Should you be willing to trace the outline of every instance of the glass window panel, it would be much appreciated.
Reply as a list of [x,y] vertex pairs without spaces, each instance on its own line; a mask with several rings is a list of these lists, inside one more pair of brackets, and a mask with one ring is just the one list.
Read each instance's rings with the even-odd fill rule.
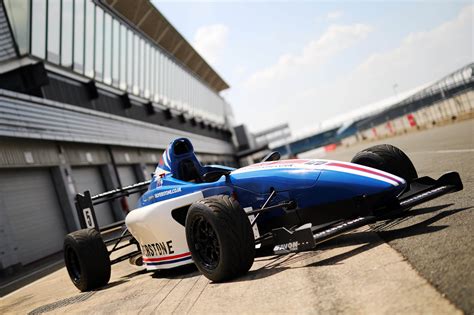
[[32,12],[36,12],[32,16],[32,43],[31,52],[33,55],[43,59],[45,58],[46,44],[46,2],[40,0],[32,1]]
[[4,5],[7,12],[8,16],[14,35],[16,41],[21,55],[28,53],[29,49],[29,34],[30,30],[29,19],[29,0],[4,0]]
[[75,0],[74,3],[74,38],[73,36],[74,42],[74,54],[73,52],[74,60],[74,70],[82,74],[84,70],[84,10],[85,4],[84,0]]
[[153,78],[154,58],[154,47],[150,45],[149,48],[149,59],[148,57],[149,63],[147,67],[148,69],[148,85],[149,95],[150,99],[152,97],[153,83],[154,78]]
[[157,83],[157,87],[158,97],[160,98],[160,102],[163,94],[162,83],[162,70],[163,72],[162,59],[163,57],[161,51],[157,51],[158,54],[157,71],[158,78]]
[[145,49],[144,68],[144,76],[145,74],[144,81],[144,95],[147,99],[149,96],[149,84],[150,80],[149,76],[150,72],[150,45],[146,43],[145,44]]
[[171,91],[170,96],[174,103],[176,102],[176,91],[175,93],[176,87],[176,67],[174,62],[170,59],[171,60],[170,64],[171,68],[170,66],[171,87]]
[[172,77],[173,79],[172,92],[173,99],[176,105],[177,103],[178,105],[179,97],[177,94],[178,87],[178,83],[179,77],[177,64],[176,64],[173,59],[172,66]]
[[95,41],[94,38],[95,9],[95,5],[90,1],[86,1],[86,10],[85,33],[85,41],[84,39],[85,47],[85,75],[90,77],[94,76],[94,46]]
[[48,20],[47,41],[48,39],[47,48],[47,59],[51,62],[55,63],[59,63],[60,51],[60,24],[61,10],[60,12],[61,4],[61,0],[50,0],[47,2],[48,6]]
[[150,71],[150,81],[149,85],[150,93],[150,99],[154,100],[155,90],[155,67],[156,55],[154,47],[151,47],[150,50],[150,67],[149,65]]
[[62,14],[62,18],[61,16],[62,21],[61,40],[61,65],[68,67],[72,67],[72,60],[73,38],[73,0],[62,0],[62,9],[61,7]]
[[136,96],[137,95],[139,94],[139,70],[140,62],[139,64],[141,54],[140,51],[140,39],[137,35],[133,34],[133,39],[134,37],[133,44],[134,57],[133,60],[133,92]]
[[147,96],[151,99],[153,99],[153,83],[154,79],[153,75],[154,61],[154,47],[150,45],[149,47],[148,66],[147,64],[148,72],[148,89],[149,95]]
[[174,73],[173,64],[170,57],[169,59],[168,57],[168,67],[169,89],[168,96],[171,102],[174,104],[174,90],[173,92],[174,84]]
[[166,60],[166,55],[164,54],[162,54],[162,64],[161,62],[162,68],[162,75],[161,73],[162,79],[162,90],[161,94],[163,102],[166,103],[167,92],[166,87],[167,89],[167,78],[166,73],[167,69]]
[[95,76],[98,80],[102,80],[103,76],[103,62],[104,58],[103,54],[104,40],[104,12],[100,7],[96,6],[95,34],[95,62],[94,64]]
[[155,101],[157,101],[157,97],[159,88],[158,84],[159,80],[158,66],[159,60],[159,55],[158,50],[154,48],[153,51],[154,58],[153,69],[152,67],[153,74],[152,74],[154,78],[153,79],[152,96]]
[[133,32],[129,30],[127,32],[127,61],[127,80],[128,90],[132,92],[133,84],[133,70],[134,60],[133,55],[134,51],[133,46],[134,48],[134,39]]
[[112,83],[111,77],[112,73],[112,19],[109,14],[105,14],[104,17],[104,60],[104,81],[107,85]]
[[187,73],[183,70],[182,69],[183,73],[182,72],[183,80],[183,99],[186,105],[189,105],[188,98],[188,80]]
[[166,100],[167,90],[166,92],[167,84],[167,78],[166,73],[167,69],[166,60],[166,56],[163,52],[162,57],[162,93],[161,95],[164,101]]
[[170,98],[174,105],[176,105],[175,102],[174,87],[175,89],[175,74],[174,63],[171,58],[168,59],[169,63],[169,78],[170,76],[169,94]]
[[168,93],[167,90],[168,77],[167,74],[167,58],[165,54],[163,52],[162,59],[162,95],[164,102],[166,102]]
[[117,20],[113,20],[113,37],[112,60],[112,82],[114,86],[119,86],[120,70],[120,53],[124,54],[125,52],[124,51],[119,48],[121,48],[120,43],[120,24]]
[[164,90],[164,97],[166,104],[169,100],[169,83],[170,79],[169,72],[169,67],[168,58],[165,54],[164,59],[164,64],[163,62],[164,70],[163,76]]
[[120,61],[120,88],[124,90],[126,90],[127,86],[127,76],[126,78],[127,72],[127,48],[127,30],[124,26],[120,24],[120,55],[119,53]]
[[140,95],[143,95],[145,86],[144,84],[145,74],[145,59],[146,61],[145,52],[145,42],[144,40],[140,38],[140,51],[139,56],[140,61],[138,74],[139,74],[139,90]]
[[178,101],[181,103],[183,103],[184,97],[183,99],[184,90],[182,84],[182,75],[181,68],[178,64],[177,66],[177,93]]

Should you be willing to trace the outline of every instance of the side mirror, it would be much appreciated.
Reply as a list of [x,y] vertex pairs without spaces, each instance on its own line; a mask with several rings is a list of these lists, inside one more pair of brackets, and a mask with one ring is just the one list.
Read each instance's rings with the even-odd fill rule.
[[204,174],[203,173],[202,180],[202,181],[206,183],[211,182],[217,181],[220,177],[224,175],[227,177],[230,173],[230,171],[224,170],[217,170],[215,171],[211,171]]
[[278,161],[281,157],[280,153],[276,151],[272,151],[263,158],[261,162]]

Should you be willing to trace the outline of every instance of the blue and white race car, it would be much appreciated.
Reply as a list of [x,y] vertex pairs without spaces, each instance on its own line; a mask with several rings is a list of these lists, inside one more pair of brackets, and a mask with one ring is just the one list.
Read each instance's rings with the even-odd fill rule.
[[[203,166],[196,157],[192,144],[187,138],[173,140],[166,150],[150,181],[104,193],[91,197],[88,191],[76,196],[76,206],[83,229],[66,235],[64,246],[65,263],[72,281],[82,292],[106,285],[110,279],[111,265],[126,259],[137,265],[143,265],[149,270],[166,269],[194,263],[207,278],[217,282],[229,280],[247,273],[256,257],[312,250],[320,243],[370,223],[399,216],[407,209],[447,193],[461,190],[463,186],[458,173],[452,172],[443,175],[437,180],[427,177],[419,177],[411,161],[401,150],[390,145],[377,145],[358,153],[350,163],[326,160],[297,159],[280,161],[278,152],[271,153],[260,163],[237,169],[215,165]],[[94,205],[137,193],[143,193],[139,201],[139,207],[126,215],[124,231],[120,236],[104,241],[95,216]],[[136,249],[112,260],[110,254],[129,245]],[[115,224],[104,229],[118,228]]]

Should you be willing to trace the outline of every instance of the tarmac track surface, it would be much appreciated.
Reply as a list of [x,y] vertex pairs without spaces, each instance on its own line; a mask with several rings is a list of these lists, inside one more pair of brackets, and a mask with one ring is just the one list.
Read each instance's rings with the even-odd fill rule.
[[441,197],[418,207],[409,212],[409,217],[399,220],[379,229],[379,235],[395,249],[400,252],[419,273],[456,305],[467,313],[474,314],[474,179],[474,120],[468,120],[456,124],[448,125],[375,142],[359,144],[355,146],[330,153],[324,158],[350,161],[356,152],[373,145],[381,143],[389,143],[399,147],[410,157],[418,171],[419,176],[427,175],[436,178],[447,171],[459,171],[465,187],[463,191]]
[[[370,228],[366,227],[328,242],[315,251],[278,257],[258,258],[248,275],[227,283],[212,283],[198,273],[192,266],[170,271],[145,272],[124,262],[113,267],[113,275],[108,287],[93,292],[79,293],[70,282],[64,268],[0,299],[0,313],[141,313],[294,313],[329,314],[342,313],[373,314],[414,313],[439,314],[474,313],[474,279],[473,270],[474,242],[472,206],[474,171],[472,164],[474,151],[472,120],[385,140],[408,152],[420,174],[436,177],[449,170],[458,170],[461,174],[465,188],[462,192],[446,196],[411,210],[406,218]],[[325,158],[350,160],[355,152],[374,143],[366,143],[332,152]]]

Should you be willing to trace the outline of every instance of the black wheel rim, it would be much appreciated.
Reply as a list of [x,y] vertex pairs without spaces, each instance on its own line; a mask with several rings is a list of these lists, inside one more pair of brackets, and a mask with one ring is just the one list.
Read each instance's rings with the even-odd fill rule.
[[72,247],[68,246],[66,249],[66,264],[68,272],[72,280],[76,283],[80,281],[81,275],[81,270],[79,260],[76,253]]
[[214,270],[217,266],[219,262],[220,258],[220,245],[216,234],[210,223],[203,217],[199,215],[194,221],[192,227],[192,234],[195,252],[204,268],[208,270]]

